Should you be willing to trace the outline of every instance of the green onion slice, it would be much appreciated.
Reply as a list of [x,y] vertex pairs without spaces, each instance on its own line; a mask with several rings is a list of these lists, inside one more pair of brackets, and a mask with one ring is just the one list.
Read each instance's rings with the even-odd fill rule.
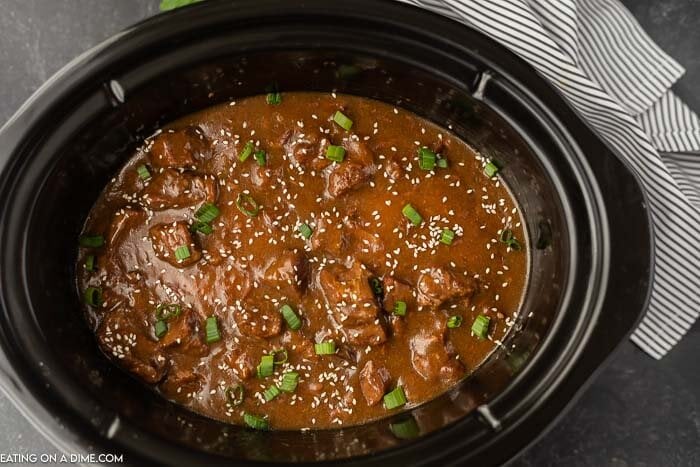
[[448,168],[448,161],[444,157],[437,160],[436,165],[440,168],[444,168],[442,169]]
[[93,255],[87,255],[85,259],[85,261],[84,265],[86,270],[89,271],[93,271],[95,268],[95,256]]
[[281,382],[279,388],[282,391],[292,393],[290,392],[294,392],[298,384],[299,377],[299,373],[291,371],[293,372],[287,372],[283,374]]
[[488,335],[489,328],[490,322],[490,318],[484,315],[478,315],[474,321],[471,329],[472,333],[480,339],[485,339]]
[[312,228],[307,224],[303,222],[298,228],[299,233],[306,239],[308,239],[312,236],[313,232]]
[[140,178],[145,181],[151,178],[151,175],[146,165],[141,165],[137,167],[137,173],[139,177]]
[[400,439],[411,439],[417,437],[420,433],[420,429],[415,419],[411,415],[408,418],[399,422],[390,424],[390,429],[395,436]]
[[426,147],[424,147],[419,149],[419,166],[421,169],[430,171],[434,169],[436,164],[436,155],[433,151]]
[[287,304],[285,304],[281,307],[280,311],[282,315],[290,329],[294,330],[298,330],[301,326],[301,321],[299,317],[291,306]]
[[269,423],[265,418],[248,413],[244,413],[243,418],[245,423],[250,427],[256,430],[269,430]]
[[84,299],[87,304],[94,307],[99,307],[102,302],[102,293],[100,288],[94,287],[87,287],[84,293]]
[[517,239],[514,238],[510,240],[507,245],[508,247],[515,251],[519,251],[522,249],[521,245]]
[[463,320],[461,316],[453,315],[448,318],[447,323],[447,327],[451,329],[457,328],[461,326]]
[[403,215],[413,224],[417,226],[421,225],[423,218],[413,206],[409,203],[404,206],[402,210]]
[[451,245],[455,237],[455,232],[450,229],[443,229],[441,233],[440,242],[447,245]]
[[353,126],[353,121],[340,111],[338,109],[333,116],[333,121],[348,132]]
[[266,152],[263,150],[259,150],[254,153],[254,158],[259,166],[262,167],[266,166],[267,161]]
[[383,400],[385,408],[391,410],[402,406],[406,404],[407,400],[403,389],[401,386],[397,386],[394,390],[384,395]]
[[182,310],[181,306],[178,304],[166,304],[162,303],[162,304],[157,305],[155,314],[157,320],[168,320],[176,317],[180,315]]
[[345,157],[345,150],[342,146],[329,145],[326,150],[326,158],[332,161],[339,163],[343,161]]
[[248,141],[244,146],[243,149],[239,155],[239,159],[242,163],[243,162],[249,158],[249,157],[253,152],[254,148],[254,144],[252,141]]
[[260,363],[257,368],[257,377],[262,378],[267,377],[272,375],[274,371],[274,355],[262,355]]
[[277,92],[271,92],[266,95],[266,102],[270,105],[278,105],[281,103],[282,99],[281,93]]
[[221,340],[221,335],[219,330],[216,316],[211,316],[206,319],[205,326],[205,333],[206,337],[205,339],[207,344],[212,344]]
[[327,341],[319,343],[314,344],[315,353],[318,355],[331,355],[335,354],[336,350],[336,346],[335,342],[331,340],[332,341]]
[[266,389],[263,393],[263,396],[265,400],[269,402],[270,401],[274,399],[281,394],[281,393],[278,387],[274,385],[272,385]]
[[184,245],[181,245],[174,250],[175,257],[178,261],[182,261],[190,257],[191,255],[188,246]]
[[508,229],[501,230],[499,237],[499,241],[505,244],[513,250],[518,251],[522,249],[521,245],[518,240],[514,236],[512,230]]
[[207,223],[197,221],[192,224],[190,228],[190,231],[194,233],[195,232],[199,232],[205,235],[209,235],[213,233],[213,229],[211,225]]
[[168,330],[168,326],[165,320],[159,320],[157,321],[156,321],[154,329],[155,335],[158,339],[160,339],[166,334]]
[[214,219],[220,215],[220,211],[218,207],[212,203],[205,203],[195,212],[195,216],[199,222],[204,223],[211,223]]
[[487,163],[484,167],[484,171],[485,175],[490,178],[495,176],[498,172],[499,171],[499,167],[492,161]]
[[244,387],[241,385],[237,385],[233,386],[230,386],[225,389],[225,396],[227,403],[231,406],[236,406],[240,405],[243,401],[245,393]]
[[100,247],[104,245],[104,237],[99,235],[94,236],[84,235],[79,238],[79,245],[83,247],[96,248]]
[[258,203],[249,195],[244,193],[240,193],[236,200],[236,205],[241,212],[250,217],[254,217],[258,214],[260,209]]
[[406,314],[407,306],[406,302],[402,301],[396,301],[393,308],[393,314],[399,316],[405,316]]

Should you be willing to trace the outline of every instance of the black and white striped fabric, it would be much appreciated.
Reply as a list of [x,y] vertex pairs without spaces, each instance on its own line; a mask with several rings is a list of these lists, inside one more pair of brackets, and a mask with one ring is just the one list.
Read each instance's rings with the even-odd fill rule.
[[636,170],[648,195],[655,231],[656,253],[652,293],[648,311],[630,339],[654,358],[661,358],[680,340],[700,315],[700,275],[696,273],[700,260],[700,250],[686,247],[688,235],[700,231],[700,156],[691,152],[700,150],[700,120],[669,88],[684,72],[683,68],[665,53],[649,38],[626,8],[616,0],[401,0],[429,9],[470,25],[496,40],[523,58],[563,93],[572,105]]

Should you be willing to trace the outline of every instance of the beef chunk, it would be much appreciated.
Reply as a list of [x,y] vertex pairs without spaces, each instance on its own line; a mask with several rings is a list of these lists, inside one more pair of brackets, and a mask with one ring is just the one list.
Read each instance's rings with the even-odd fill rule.
[[410,342],[411,361],[414,371],[427,381],[440,381],[444,384],[453,382],[465,372],[461,363],[455,358],[456,354],[454,349],[447,336],[445,318],[436,314],[432,328],[421,329],[417,334],[411,337]]
[[369,283],[369,273],[357,262],[350,269],[338,265],[325,268],[318,274],[318,282],[329,307],[332,311],[344,334],[348,343],[362,346],[379,344],[386,341],[386,333],[379,321],[379,308]]
[[280,334],[282,327],[282,318],[280,313],[271,306],[270,309],[262,310],[254,306],[246,306],[245,303],[241,309],[237,310],[234,314],[234,319],[240,333],[246,336],[262,338],[269,338]]
[[420,306],[438,307],[446,302],[454,300],[470,298],[476,290],[477,285],[475,280],[462,274],[456,274],[443,267],[437,267],[421,274],[417,282],[418,302]]
[[[174,266],[179,267],[185,267],[193,264],[201,258],[201,251],[194,243],[186,222],[175,222],[155,225],[149,229],[149,234],[156,256]],[[191,255],[187,258],[182,260],[178,260],[175,255],[175,250],[182,246],[187,246]]]
[[199,331],[201,317],[190,308],[186,308],[179,316],[168,319],[168,331],[159,341],[160,346],[164,349],[174,347],[178,347],[180,352],[202,357],[208,353],[208,347],[203,341],[203,333]]
[[379,403],[382,399],[384,395],[389,388],[390,376],[388,371],[385,368],[375,365],[371,359],[365,365],[360,374],[360,388],[365,399],[370,407]]
[[413,289],[407,284],[393,277],[386,277],[384,280],[384,310],[389,313],[393,312],[396,302],[401,301],[406,303],[408,309],[414,308],[416,301]]
[[215,202],[217,197],[217,185],[216,178],[211,175],[198,175],[191,172],[182,172],[172,169],[166,169],[154,175],[147,186],[141,192],[141,202],[150,209],[159,210],[191,206],[205,202]]
[[153,341],[147,337],[149,331],[142,327],[140,319],[133,319],[132,311],[124,308],[118,308],[107,313],[99,326],[96,334],[101,347],[105,353],[114,359],[118,364],[144,381],[153,385],[161,380],[168,370],[166,359],[158,357]]
[[207,142],[203,135],[197,129],[191,128],[187,128],[181,130],[164,132],[156,136],[150,149],[150,161],[152,166],[156,168],[188,168],[194,166],[197,158],[203,157],[207,148]]
[[347,238],[343,228],[343,224],[335,223],[321,223],[313,233],[311,240],[311,246],[313,250],[320,250],[337,257],[342,255],[349,250],[347,250]]
[[329,144],[328,139],[322,134],[318,128],[308,127],[302,129],[298,128],[286,134],[283,145],[286,152],[298,166],[315,170],[321,170],[326,167],[331,163],[325,156],[325,151]]
[[331,197],[338,197],[358,187],[370,179],[371,174],[367,168],[362,165],[347,161],[336,165],[337,166],[328,174],[327,190]]
[[269,263],[263,275],[263,283],[268,286],[273,288],[278,291],[285,297],[298,299],[306,288],[308,275],[308,266],[304,253],[288,250],[275,256],[273,260]]
[[370,323],[374,322],[378,315],[378,307],[372,290],[369,284],[369,272],[356,262],[350,269],[338,265],[324,268],[319,272],[318,281],[329,306],[334,312],[338,321],[351,326]]
[[405,173],[404,168],[397,162],[392,160],[388,160],[385,164],[385,172],[389,178],[396,181],[403,177]]
[[202,383],[202,377],[194,372],[194,369],[190,368],[180,368],[175,366],[170,368],[165,379],[160,385],[160,390],[167,396],[173,397],[177,394],[185,395],[192,393],[197,393],[200,391]]

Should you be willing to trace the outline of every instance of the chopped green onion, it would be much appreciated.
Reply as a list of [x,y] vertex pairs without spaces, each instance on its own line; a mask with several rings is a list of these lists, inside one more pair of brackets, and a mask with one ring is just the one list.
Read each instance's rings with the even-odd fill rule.
[[151,175],[146,165],[140,165],[137,169],[138,176],[143,180],[147,180],[151,178]]
[[101,289],[96,287],[87,287],[84,293],[84,298],[86,303],[91,306],[95,307],[99,307],[102,302],[102,296]]
[[290,329],[294,330],[298,330],[301,326],[301,321],[291,306],[285,303],[280,310],[286,322]]
[[419,149],[419,166],[421,169],[430,171],[434,169],[436,164],[436,154],[431,150],[425,147]]
[[181,245],[174,250],[175,257],[178,261],[182,261],[190,257],[191,255],[188,246],[184,245]]
[[402,210],[403,215],[412,223],[417,226],[421,225],[423,218],[414,207],[410,204],[406,204]]
[[263,395],[264,399],[268,402],[274,399],[281,394],[281,393],[278,387],[274,385],[272,385],[266,389],[263,393]]
[[180,315],[182,310],[181,306],[178,304],[157,304],[155,315],[158,320],[167,320],[171,319]]
[[227,387],[225,391],[225,395],[227,402],[230,406],[236,406],[240,405],[243,401],[245,393],[244,387],[241,385],[231,386]]
[[218,324],[216,316],[211,316],[206,319],[205,326],[205,331],[206,337],[205,339],[207,344],[212,344],[217,342],[221,340],[221,335],[219,331]]
[[376,277],[373,277],[369,279],[369,284],[371,288],[374,295],[380,297],[383,295],[383,290],[384,292],[382,280]]
[[411,415],[408,418],[399,422],[390,424],[390,429],[395,436],[400,439],[411,439],[416,437],[420,434],[420,430],[415,419]]
[[406,314],[407,306],[406,302],[402,301],[396,301],[393,308],[393,314],[399,316],[405,316]]
[[274,371],[274,355],[262,355],[260,363],[257,368],[257,377],[262,378],[267,377],[272,375]]
[[267,161],[266,152],[263,150],[259,150],[254,153],[254,158],[260,167],[264,167],[265,166]]
[[472,333],[480,339],[483,339],[487,337],[490,323],[490,318],[484,315],[478,315],[473,324],[471,329]]
[[242,163],[243,162],[248,159],[248,158],[252,153],[254,149],[254,144],[252,141],[248,141],[239,155],[239,159]]
[[444,157],[437,160],[436,163],[439,168],[448,168],[448,161]]
[[461,316],[453,315],[448,318],[447,323],[447,327],[451,329],[457,328],[461,326],[463,320]]
[[440,242],[447,245],[451,245],[455,237],[455,232],[450,229],[443,229],[441,233]]
[[168,330],[168,326],[165,320],[158,320],[155,324],[155,330],[154,328],[155,335],[158,339],[162,338],[167,332]]
[[490,178],[494,176],[498,173],[499,169],[499,167],[492,161],[485,164],[484,169],[484,173]]
[[86,270],[89,271],[93,271],[95,267],[95,256],[93,255],[87,255],[85,259],[85,261],[84,265]]
[[339,163],[343,161],[345,156],[345,149],[341,146],[329,145],[326,150],[326,158],[332,161]]
[[338,109],[333,117],[333,121],[348,132],[353,126],[353,121],[340,111]]
[[269,430],[269,423],[265,418],[248,413],[244,413],[243,418],[245,423],[250,427],[257,430]]
[[266,102],[270,105],[278,105],[281,103],[282,99],[281,93],[277,92],[271,92],[267,94],[266,98]]
[[83,247],[96,248],[100,247],[104,245],[104,237],[99,235],[95,236],[89,236],[85,235],[80,237],[79,241],[79,245]]
[[214,219],[220,215],[220,211],[218,207],[212,203],[205,203],[196,211],[195,216],[199,222],[204,223],[211,223]]
[[213,229],[211,225],[207,223],[197,221],[192,224],[190,228],[190,231],[194,233],[195,232],[199,232],[205,235],[209,235],[213,233]]
[[522,247],[518,241],[514,236],[512,230],[508,229],[503,229],[499,236],[499,242],[506,244],[510,248],[515,251],[519,251]]
[[327,341],[319,343],[314,344],[315,353],[318,355],[331,355],[335,354],[336,350],[336,346],[335,342],[331,340],[332,341]]
[[[284,364],[288,359],[288,354],[286,349],[282,349],[274,351],[273,352],[272,354],[274,359],[273,362],[274,364],[279,365]],[[277,356],[278,354],[283,356],[278,359]]]
[[312,236],[313,232],[312,228],[307,224],[303,222],[298,228],[299,233],[306,239],[308,239]]
[[299,377],[299,373],[295,372],[287,372],[283,374],[281,382],[279,388],[281,391],[288,392],[294,392],[298,384]]
[[236,205],[241,212],[250,217],[255,217],[259,212],[259,206],[255,200],[251,196],[247,194],[242,193],[238,195],[236,201]]
[[510,249],[515,251],[519,251],[522,249],[521,245],[518,241],[518,240],[514,238],[510,240],[507,245]]
[[383,400],[385,408],[391,410],[402,406],[406,404],[407,400],[403,389],[401,386],[397,386],[394,390],[384,395]]

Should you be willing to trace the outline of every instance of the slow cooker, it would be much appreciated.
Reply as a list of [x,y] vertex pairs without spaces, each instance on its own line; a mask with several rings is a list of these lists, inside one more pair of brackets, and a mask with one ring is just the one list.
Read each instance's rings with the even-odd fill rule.
[[[476,30],[424,10],[391,1],[330,2],[322,0],[225,0],[204,2],[151,18],[115,36],[74,60],[42,86],[0,131],[0,361],[4,389],[27,418],[62,451],[124,453],[125,463],[184,465],[303,463],[359,465],[490,465],[506,462],[535,439],[561,414],[626,336],[643,312],[649,295],[653,248],[648,209],[640,185],[631,169],[584,123],[554,88],[523,61]],[[264,92],[271,82],[284,91],[333,91],[369,97],[398,105],[453,131],[481,153],[504,163],[503,177],[520,203],[531,246],[528,284],[518,321],[502,346],[471,376],[437,399],[401,414],[357,427],[301,432],[255,432],[199,416],[159,397],[103,357],[83,317],[73,279],[79,229],[102,188],[145,137],[162,124],[214,104]]]

